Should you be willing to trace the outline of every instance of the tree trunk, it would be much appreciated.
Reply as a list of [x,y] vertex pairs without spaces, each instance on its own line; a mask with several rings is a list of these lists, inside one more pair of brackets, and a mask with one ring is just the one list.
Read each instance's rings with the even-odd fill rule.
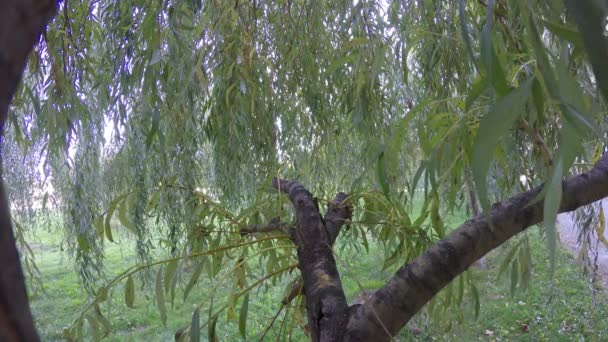
[[[27,57],[55,10],[57,3],[50,0],[5,0],[0,2],[0,133],[1,135],[8,115],[9,105],[15,93],[26,63]],[[12,228],[10,214],[10,207],[5,193],[3,179],[0,179],[0,326],[0,341],[39,341],[29,307],[23,274]],[[1,167],[2,160],[0,155],[0,177],[2,176]]]

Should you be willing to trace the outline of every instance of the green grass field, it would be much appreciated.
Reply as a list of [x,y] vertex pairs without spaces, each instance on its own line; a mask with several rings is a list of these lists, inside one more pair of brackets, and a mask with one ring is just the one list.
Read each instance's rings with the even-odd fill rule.
[[[508,276],[497,279],[498,266],[504,253],[499,249],[488,257],[489,270],[473,269],[472,274],[479,290],[481,305],[477,319],[466,301],[461,308],[449,309],[432,320],[424,313],[419,314],[395,340],[469,341],[477,340],[494,341],[567,341],[571,340],[600,341],[608,339],[608,326],[605,322],[608,313],[604,292],[594,292],[589,280],[568,253],[560,249],[557,254],[557,267],[553,279],[549,273],[548,253],[537,228],[531,228],[529,235],[534,259],[532,279],[528,291],[517,291],[514,296],[510,296],[510,281]],[[41,228],[29,241],[36,254],[36,260],[42,274],[44,291],[31,292],[31,303],[38,329],[44,341],[62,340],[62,330],[73,322],[90,300],[80,285],[72,261],[61,249],[61,235]],[[113,332],[104,340],[111,341],[171,341],[176,330],[189,323],[194,303],[200,302],[215,283],[205,280],[203,275],[190,295],[187,302],[183,302],[181,292],[177,295],[173,306],[169,305],[167,326],[163,326],[155,304],[153,291],[137,287],[135,309],[125,307],[122,285],[117,286],[102,309],[111,322]],[[351,250],[336,256],[347,295],[351,299],[361,288],[372,289],[380,287],[391,274],[391,270],[381,270],[381,250],[373,243],[368,254],[363,248],[358,252]],[[286,278],[282,284],[253,292],[250,300],[247,330],[249,339],[257,341],[276,313],[288,282]],[[132,241],[125,235],[119,234],[118,243],[106,244],[105,260],[108,276],[115,275],[137,262]],[[216,326],[220,341],[240,340],[237,319],[223,315]],[[280,330],[286,338],[286,331],[299,329],[291,321],[283,322],[281,314],[264,340],[276,340]],[[217,301],[222,300],[222,291],[226,291],[222,284],[216,294]],[[295,333],[293,340],[304,340],[302,333]],[[203,323],[207,317],[201,313]]]

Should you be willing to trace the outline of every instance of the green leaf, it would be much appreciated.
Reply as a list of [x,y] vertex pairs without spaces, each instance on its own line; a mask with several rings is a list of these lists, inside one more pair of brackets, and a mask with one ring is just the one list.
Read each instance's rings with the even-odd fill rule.
[[163,325],[167,326],[166,325],[167,317],[167,312],[163,287],[162,266],[158,271],[156,278],[156,285],[155,287],[157,307],[159,311]]
[[480,308],[480,304],[479,293],[475,285],[471,282],[470,284],[470,288],[472,297],[474,303],[474,307],[475,317],[478,318],[479,316]]
[[98,304],[95,304],[94,308],[96,315],[97,320],[103,325],[105,331],[104,336],[107,336],[111,330],[111,324],[108,319],[104,316],[103,315],[100,308]]
[[246,340],[247,338],[247,332],[246,328],[248,311],[249,299],[249,293],[246,293],[243,299],[239,317],[239,331],[242,337]]
[[505,73],[497,54],[493,44],[492,30],[494,14],[494,1],[490,0],[487,5],[486,20],[481,35],[481,39],[480,43],[481,47],[481,62],[485,68],[485,72],[488,83],[492,85],[497,94],[501,96],[509,92],[509,88],[506,79]]
[[546,20],[542,20],[543,23],[548,30],[557,36],[563,39],[568,41],[576,46],[582,46],[583,42],[581,34],[574,28],[565,26],[561,24],[557,23],[550,22]]
[[156,208],[157,205],[160,197],[161,191],[162,190],[158,190],[156,191],[155,191],[150,200],[145,210],[148,214],[149,213]]
[[200,311],[198,307],[196,307],[193,313],[191,322],[190,333],[190,341],[193,342],[199,342],[200,340]]
[[519,270],[518,265],[520,264],[516,261],[515,260],[512,264],[511,271],[511,278],[510,276],[511,281],[510,286],[510,290],[511,296],[514,296],[518,281],[519,273],[518,274]]
[[78,233],[77,239],[80,250],[84,253],[88,253],[90,249],[90,247],[85,235],[82,233]]
[[99,237],[103,239],[104,233],[104,224],[103,215],[100,215],[95,219],[94,224],[96,231]]
[[127,281],[125,285],[125,301],[126,305],[130,308],[134,308],[135,293],[135,289],[134,282],[130,274],[127,279]]
[[465,0],[459,0],[459,14],[461,33],[467,49],[469,56],[475,65],[479,71],[479,66],[474,54],[471,39],[467,27],[466,5]]
[[90,329],[91,334],[92,332],[92,337],[94,341],[98,341],[100,340],[99,329],[99,325],[95,317],[92,313],[86,314],[86,318],[89,323]]
[[188,296],[194,285],[195,285],[203,270],[203,266],[205,266],[201,263],[197,263],[197,264],[191,278],[185,288],[183,297],[184,301],[186,300]]
[[165,273],[164,282],[164,286],[166,293],[171,287],[171,285],[176,273],[178,265],[178,261],[179,260],[175,259],[169,262],[166,268]]
[[533,82],[532,89],[532,95],[536,111],[536,116],[529,121],[532,126],[536,121],[539,121],[541,125],[544,123],[544,105],[545,96],[543,88],[541,83],[536,77]]
[[154,109],[151,116],[152,118],[152,125],[149,132],[147,133],[146,138],[146,148],[148,148],[149,149],[153,141],[155,136],[159,134],[160,120],[160,112],[158,109]]
[[211,342],[215,342],[217,341],[216,330],[216,325],[218,317],[217,315],[213,315],[213,297],[212,295],[210,302],[209,312],[208,327],[208,340]]
[[601,92],[605,101],[608,101],[608,65],[606,62],[606,51],[608,51],[608,37],[606,37],[606,7],[601,1],[581,0],[565,0],[566,5],[576,22],[583,39],[584,46],[593,69],[597,83],[597,86]]
[[110,222],[113,214],[120,200],[121,200],[126,196],[122,195],[116,198],[111,202],[106,215],[105,220],[105,230],[106,236],[110,242],[114,242],[112,234]]
[[514,256],[518,250],[524,239],[520,239],[508,252],[502,260],[500,267],[499,265],[499,270],[497,274],[497,278],[500,278],[507,268],[512,261]]
[[477,98],[487,90],[487,81],[485,77],[479,76],[474,82],[466,98],[465,103],[465,111],[469,111],[471,107]]
[[107,300],[108,289],[105,287],[100,287],[97,292],[95,301],[98,303],[101,303]]
[[546,186],[548,186],[544,202],[544,223],[548,247],[550,254],[551,268],[551,275],[554,271],[557,235],[556,232],[556,220],[561,200],[562,194],[563,162],[561,155],[555,164],[550,181]]
[[537,66],[540,71],[546,87],[552,96],[559,94],[559,86],[547,54],[547,50],[542,41],[534,19],[535,17],[531,13],[531,9],[528,7],[529,3],[525,0],[520,0],[519,3],[522,17],[529,19],[524,21],[529,32],[530,41],[537,58]]
[[478,189],[479,199],[486,214],[489,208],[486,179],[493,153],[501,137],[507,133],[520,115],[529,96],[534,78],[529,78],[518,88],[513,90],[507,95],[501,99],[492,107],[487,115],[481,120],[473,148],[473,174]]
[[137,235],[137,229],[135,225],[129,220],[128,215],[128,202],[126,199],[122,201],[122,205],[120,206],[118,216],[120,223],[132,233],[136,235]]
[[389,187],[389,183],[386,170],[386,164],[384,156],[384,151],[379,154],[379,156],[377,160],[377,176],[381,187],[384,194],[387,198],[390,198]]
[[432,226],[435,230],[439,238],[443,238],[445,234],[445,229],[443,221],[441,218],[439,211],[439,199],[437,193],[433,196],[430,213],[431,215],[431,222]]

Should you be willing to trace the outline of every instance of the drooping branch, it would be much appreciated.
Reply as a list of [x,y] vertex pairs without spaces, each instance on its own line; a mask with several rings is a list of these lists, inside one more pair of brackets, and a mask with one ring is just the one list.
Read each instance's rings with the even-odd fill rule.
[[[489,214],[494,228],[490,228],[486,216],[482,214],[466,222],[446,237],[430,248],[422,255],[400,268],[384,287],[379,290],[363,305],[354,308],[350,316],[345,339],[349,341],[390,340],[389,334],[394,336],[425,304],[445,286],[474,262],[518,233],[543,220],[543,201],[531,204],[543,188],[538,187],[529,191],[518,194],[506,200],[493,205]],[[569,177],[562,182],[563,193],[559,211],[564,212],[573,210],[608,196],[608,154],[605,154],[589,172]]]
[[[332,238],[310,192],[302,185],[296,182],[275,178],[272,183],[275,188],[287,194],[294,207],[296,216],[296,228],[294,236],[294,242],[297,246],[297,252],[299,264],[304,282],[304,289],[306,297],[306,306],[312,341],[335,341],[340,339],[343,335],[348,316],[348,309],[345,296],[331,248]],[[332,230],[336,235],[344,220],[338,220],[338,210],[333,214],[328,214],[331,221]],[[337,200],[343,197],[338,195]]]
[[[15,93],[26,63],[27,57],[56,8],[58,2],[50,0],[7,0],[0,2],[0,133],[1,135],[8,115],[9,105]],[[0,275],[0,341],[39,341],[29,308],[24,279],[19,257],[11,224],[9,205],[4,189],[3,179],[0,179],[0,266],[1,270]]]

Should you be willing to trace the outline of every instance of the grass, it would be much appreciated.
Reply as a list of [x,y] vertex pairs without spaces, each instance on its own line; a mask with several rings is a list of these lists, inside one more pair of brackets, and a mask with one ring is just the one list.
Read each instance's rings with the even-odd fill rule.
[[[471,273],[480,292],[481,310],[477,319],[472,312],[470,301],[465,300],[460,308],[449,309],[432,321],[424,310],[395,338],[401,341],[418,340],[439,341],[456,340],[519,341],[608,340],[608,326],[604,323],[608,313],[605,297],[601,293],[594,297],[592,286],[570,254],[562,250],[558,250],[556,274],[551,278],[547,251],[537,228],[533,228],[529,233],[534,262],[532,280],[528,291],[519,291],[511,298],[509,278],[497,280],[497,269],[503,254],[500,250],[488,257],[489,270],[472,269]],[[42,276],[46,291],[31,293],[31,304],[38,329],[44,341],[62,340],[62,330],[71,324],[90,300],[86,292],[81,288],[71,260],[61,250],[61,237],[51,229],[39,229],[35,236],[30,238]],[[179,292],[172,308],[169,304],[167,325],[163,326],[155,304],[153,291],[136,288],[136,309],[125,308],[122,285],[112,292],[102,310],[111,322],[113,331],[106,341],[171,341],[176,330],[189,323],[194,304],[204,298],[215,283],[204,279],[204,274],[185,304]],[[362,289],[378,289],[392,274],[392,270],[381,270],[382,251],[378,245],[371,244],[369,253],[348,251],[336,256],[347,298],[351,299]],[[251,294],[247,332],[251,339],[258,339],[276,314],[289,279],[285,278],[273,287],[263,288]],[[106,245],[106,262],[109,277],[119,273],[137,262],[132,241],[126,235],[118,233],[119,243]],[[236,316],[222,315],[217,328],[219,340],[239,340],[237,311]],[[283,326],[281,313],[274,327],[266,336],[268,340],[276,340],[279,330],[286,332],[294,324],[288,320]],[[216,296],[217,300],[224,299],[231,285],[221,286]],[[205,307],[201,312],[202,322],[206,321],[207,315]],[[295,334],[294,340],[304,340],[303,334]],[[445,219],[450,223],[460,217]]]

